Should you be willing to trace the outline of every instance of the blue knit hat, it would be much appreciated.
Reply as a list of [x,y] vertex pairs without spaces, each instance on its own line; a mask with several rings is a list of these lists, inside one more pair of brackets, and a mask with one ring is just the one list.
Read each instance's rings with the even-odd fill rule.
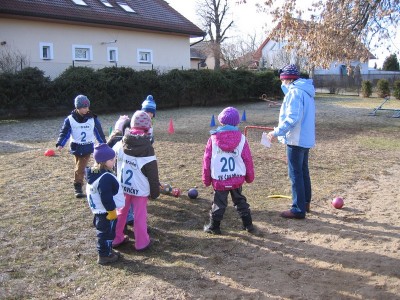
[[76,108],[78,109],[86,107],[90,107],[90,102],[87,96],[83,95],[77,95],[74,101],[75,107]]
[[96,162],[99,163],[103,163],[109,160],[114,158],[116,154],[115,153],[113,149],[109,147],[106,143],[102,143],[94,147],[94,152],[93,156]]
[[153,114],[154,117],[156,113],[156,104],[154,100],[152,95],[148,95],[146,99],[143,101],[142,106],[142,111],[154,113]]
[[279,70],[280,79],[282,80],[293,79],[295,80],[299,78],[300,76],[300,74],[295,64],[290,64]]
[[237,126],[240,122],[240,118],[239,113],[237,109],[233,107],[226,107],[218,116],[218,120],[221,124],[226,125]]

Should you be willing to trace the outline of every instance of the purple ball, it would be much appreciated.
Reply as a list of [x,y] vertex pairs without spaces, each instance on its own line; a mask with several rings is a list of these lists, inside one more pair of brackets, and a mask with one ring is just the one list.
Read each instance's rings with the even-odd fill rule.
[[188,197],[191,199],[196,199],[198,196],[198,191],[194,188],[190,188],[192,189],[189,189],[188,193]]

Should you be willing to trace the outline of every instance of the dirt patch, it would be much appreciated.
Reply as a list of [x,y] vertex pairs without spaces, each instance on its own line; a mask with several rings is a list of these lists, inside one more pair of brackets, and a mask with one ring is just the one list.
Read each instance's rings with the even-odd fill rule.
[[[7,299],[294,299],[397,299],[400,292],[400,228],[398,187],[400,150],[398,139],[400,121],[383,114],[373,117],[367,115],[379,100],[370,99],[370,109],[356,104],[361,100],[347,97],[317,99],[317,147],[311,151],[310,166],[313,185],[312,211],[305,220],[287,220],[279,217],[279,212],[289,207],[290,199],[266,197],[273,194],[291,195],[284,159],[284,148],[274,144],[270,151],[259,145],[260,134],[253,131],[249,136],[255,164],[256,181],[244,187],[258,232],[253,236],[241,230],[241,223],[232,205],[228,209],[222,222],[223,236],[209,236],[201,230],[207,220],[213,191],[201,185],[201,163],[212,115],[216,117],[223,107],[203,108],[189,108],[159,111],[154,125],[156,137],[155,148],[162,180],[182,189],[184,193],[180,198],[164,195],[149,204],[149,233],[156,243],[148,252],[137,253],[130,242],[121,247],[124,259],[112,266],[102,267],[96,264],[95,235],[90,211],[85,201],[73,197],[72,177],[73,159],[66,151],[49,158],[42,155],[46,149],[53,148],[63,119],[30,120],[0,123],[0,157],[3,164],[0,181],[0,210],[2,218],[0,236],[2,247],[0,269],[0,299]],[[279,108],[268,107],[265,102],[235,105],[248,119],[239,126],[251,125],[272,126],[276,123]],[[99,116],[106,134],[118,118],[118,114]],[[336,194],[345,198],[345,207],[340,210],[334,209],[329,203]],[[184,192],[193,186],[198,186],[199,198],[190,200]],[[172,118],[176,133],[168,135],[168,124]]]

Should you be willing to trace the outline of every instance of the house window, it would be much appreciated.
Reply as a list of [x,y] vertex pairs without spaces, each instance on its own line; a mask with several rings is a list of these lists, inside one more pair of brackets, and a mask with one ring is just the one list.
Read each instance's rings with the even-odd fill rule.
[[76,5],[87,6],[87,4],[82,0],[72,0],[72,3],[73,1]]
[[153,61],[153,59],[152,50],[142,49],[138,49],[137,53],[138,57],[138,59],[137,57],[139,63],[152,63]]
[[90,61],[93,59],[92,50],[92,46],[86,45],[73,45],[72,48],[73,54],[72,52],[73,58],[73,60],[82,61]]
[[127,12],[135,13],[135,11],[126,3],[121,1],[117,1],[117,4],[123,9]]
[[114,6],[106,0],[100,0],[101,3],[107,7],[111,7],[110,8]]
[[40,58],[41,59],[45,60],[49,60],[53,59],[53,44],[51,43],[46,43],[42,42],[39,44]]
[[108,47],[107,49],[108,57],[108,61],[111,62],[117,62],[118,60],[118,48],[114,47]]

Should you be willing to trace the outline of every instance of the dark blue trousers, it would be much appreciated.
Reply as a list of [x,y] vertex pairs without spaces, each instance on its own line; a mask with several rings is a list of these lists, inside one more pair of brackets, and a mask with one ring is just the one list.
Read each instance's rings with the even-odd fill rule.
[[99,256],[105,257],[112,255],[112,243],[115,237],[115,231],[116,227],[117,219],[111,221],[106,218],[107,213],[103,214],[94,214],[93,225],[95,226],[97,235],[97,249]]

